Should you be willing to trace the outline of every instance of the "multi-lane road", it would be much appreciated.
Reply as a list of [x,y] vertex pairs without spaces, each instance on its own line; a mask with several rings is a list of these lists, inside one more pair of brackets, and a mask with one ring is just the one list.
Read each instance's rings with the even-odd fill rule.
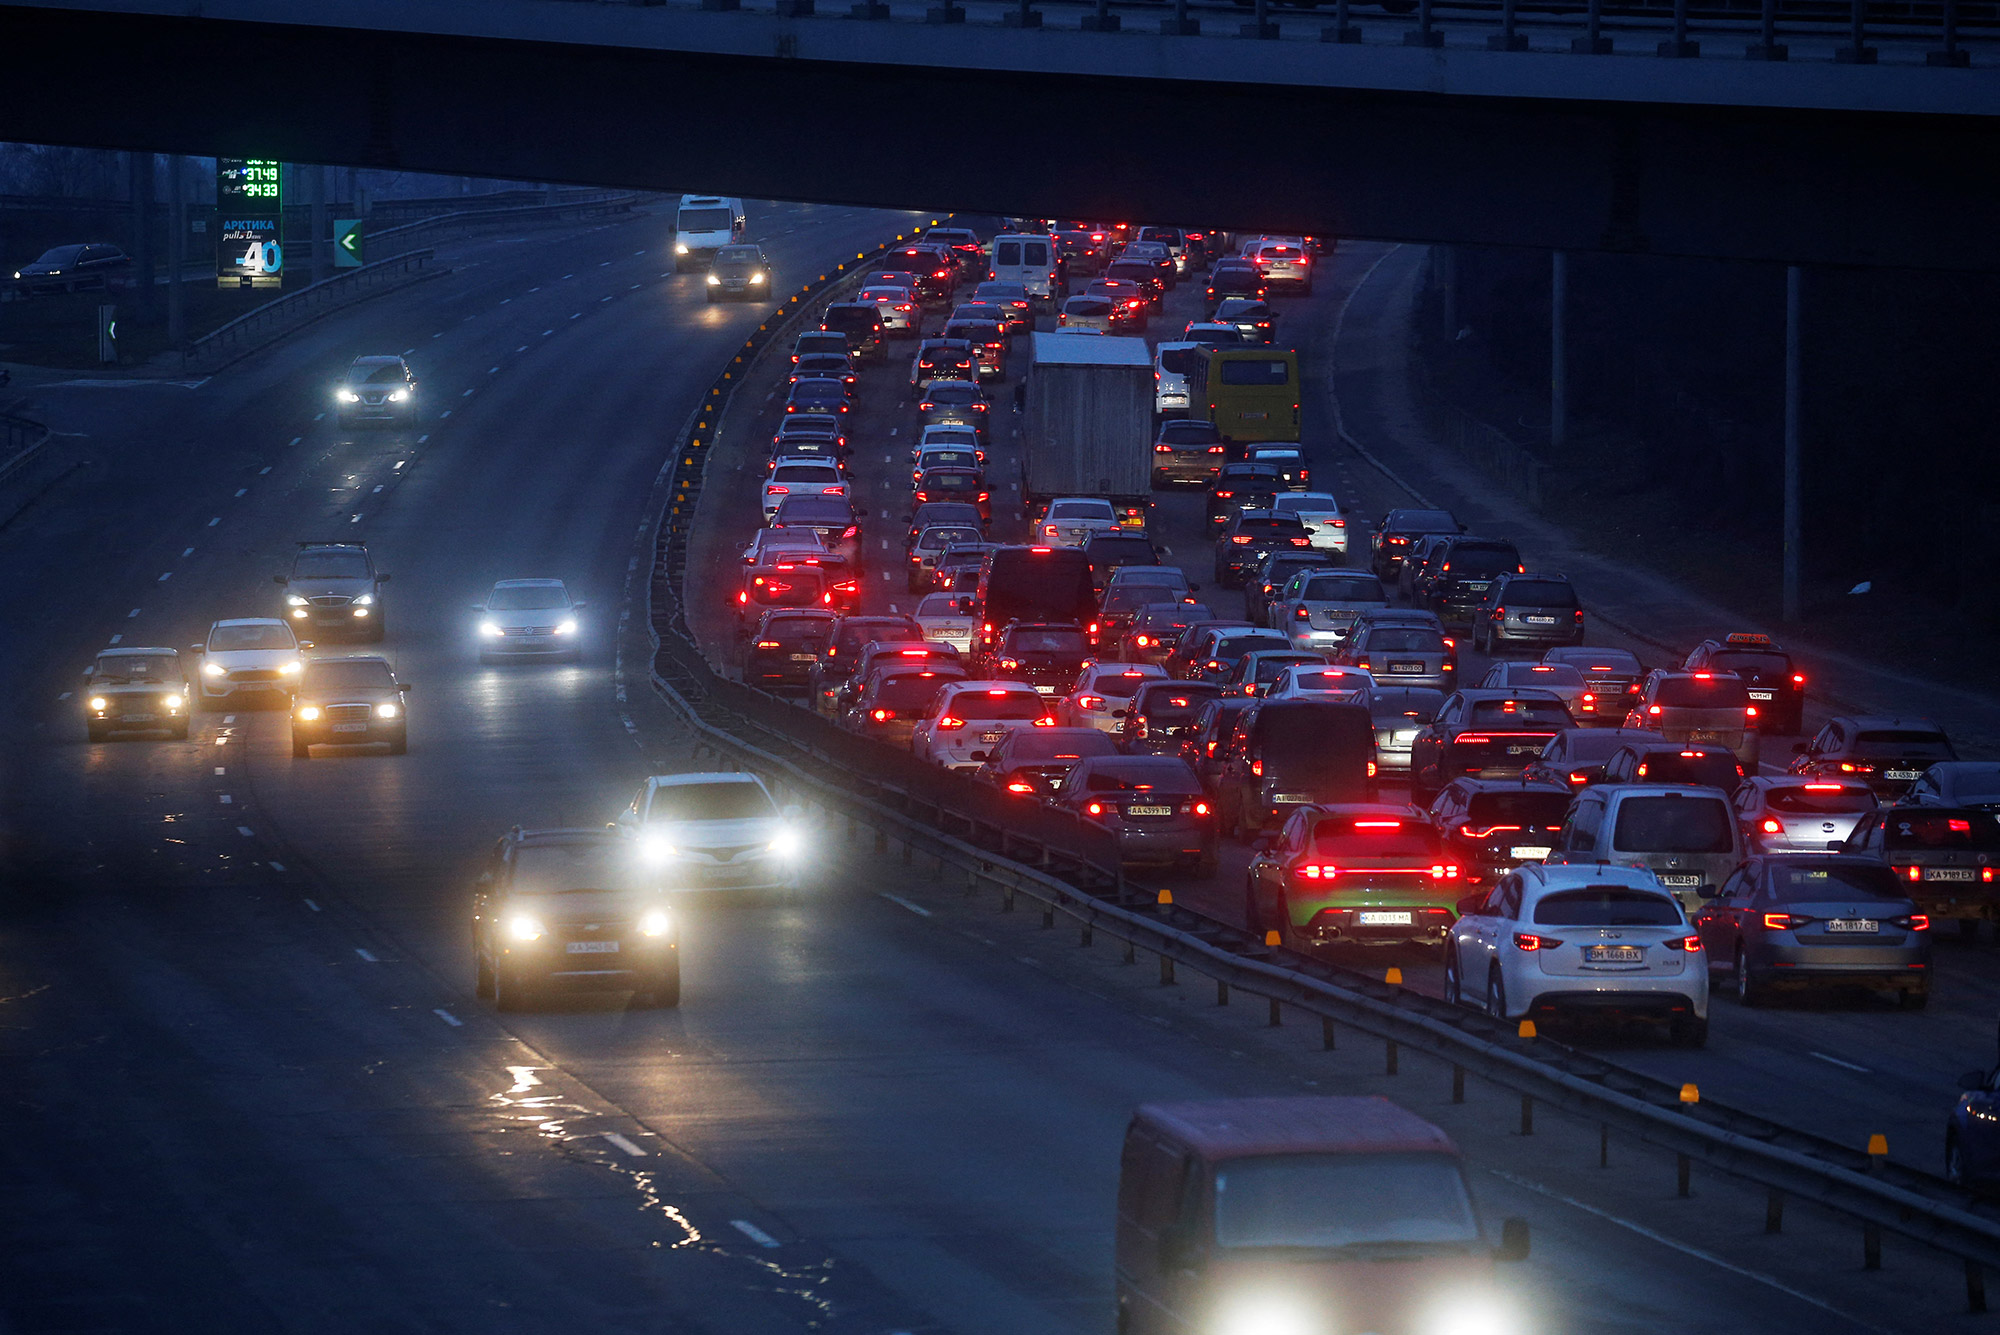
[[[1215,1007],[1196,989],[1149,986],[1111,950],[1084,951],[824,829],[810,892],[791,903],[690,906],[685,922],[686,992],[677,1011],[628,1008],[625,996],[583,997],[503,1020],[473,999],[467,914],[476,861],[507,825],[593,825],[612,816],[644,773],[688,766],[688,738],[646,688],[633,562],[648,550],[651,492],[675,431],[760,311],[704,303],[698,278],[667,274],[665,216],[463,244],[446,255],[454,273],[339,314],[205,383],[71,383],[34,391],[54,428],[83,435],[92,459],[0,536],[0,679],[8,702],[1,828],[0,1330],[837,1331],[1088,1332],[1111,1326],[1110,1228],[1118,1139],[1131,1107],[1145,1099],[1328,1089],[1390,1093],[1444,1124],[1467,1146],[1488,1212],[1532,1220],[1536,1258],[1510,1275],[1541,1330],[1724,1331],[1795,1326],[1897,1330],[1912,1311],[1947,1327],[1949,1271],[1896,1249],[1885,1275],[1828,1274],[1819,1259],[1851,1234],[1806,1214],[1788,1239],[1760,1239],[1761,1201],[1718,1181],[1676,1202],[1669,1162],[1630,1146],[1596,1169],[1596,1130],[1545,1117],[1534,1139],[1514,1135],[1512,1105],[1484,1091],[1453,1107],[1441,1073],[1413,1060],[1384,1077],[1379,1054]],[[273,574],[299,538],[363,538],[389,572],[387,651],[412,690],[410,753],[291,756],[281,712],[203,713],[188,740],[85,741],[73,697],[81,669],[104,643],[188,645],[216,618],[274,613]],[[478,665],[468,604],[498,577],[559,576],[590,601],[588,653],[576,666]],[[909,226],[909,216],[763,204],[753,227],[788,280]],[[356,353],[408,352],[424,405],[411,430],[337,432],[327,403],[332,376]],[[1199,559],[1175,500],[1163,506],[1169,541]]]

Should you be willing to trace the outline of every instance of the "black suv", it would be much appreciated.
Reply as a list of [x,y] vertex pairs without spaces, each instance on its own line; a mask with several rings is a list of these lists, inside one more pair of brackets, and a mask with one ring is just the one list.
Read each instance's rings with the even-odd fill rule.
[[1418,591],[1420,604],[1443,617],[1468,616],[1483,603],[1488,589],[1502,575],[1520,573],[1524,568],[1518,551],[1511,542],[1467,536],[1448,539],[1442,550],[1433,556],[1426,569],[1423,585]]
[[1307,548],[1310,542],[1303,523],[1296,514],[1265,509],[1247,509],[1239,512],[1226,522],[1216,540],[1214,579],[1225,587],[1241,587],[1250,573],[1256,571],[1276,552]]
[[749,640],[742,681],[775,693],[802,694],[809,692],[814,671],[832,635],[836,615],[830,611],[814,609],[773,609],[764,612]]
[[1789,654],[1764,634],[1732,633],[1719,640],[1704,640],[1687,658],[1683,669],[1733,673],[1744,681],[1750,698],[1759,710],[1760,730],[1784,735],[1801,732],[1806,679],[1797,669]]
[[1457,534],[1465,531],[1449,510],[1391,509],[1374,527],[1370,537],[1370,564],[1374,574],[1386,580],[1395,577],[1405,557],[1420,537],[1433,534]]
[[1226,524],[1232,511],[1239,508],[1270,508],[1277,496],[1287,490],[1281,470],[1274,465],[1243,462],[1223,464],[1212,483],[1207,498],[1206,514],[1210,532],[1217,532]]
[[824,310],[819,328],[823,331],[838,332],[846,335],[848,353],[857,361],[882,361],[886,359],[885,332],[881,321],[879,308],[872,302],[859,303],[832,303]]
[[1796,743],[1789,773],[1832,779],[1853,779],[1866,782],[1879,798],[1897,799],[1934,764],[1959,759],[1945,733],[1930,720],[1916,717],[1842,716],[1831,719],[1811,740]]
[[1070,693],[1091,652],[1083,630],[1073,623],[1035,623],[1013,622],[1004,627],[982,670],[995,679],[1023,681],[1033,686],[1039,694],[1052,699]]

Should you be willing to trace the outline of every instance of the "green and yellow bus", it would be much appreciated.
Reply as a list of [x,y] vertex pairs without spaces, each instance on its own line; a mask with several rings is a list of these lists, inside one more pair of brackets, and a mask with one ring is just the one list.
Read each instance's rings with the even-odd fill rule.
[[1300,438],[1300,379],[1296,351],[1269,347],[1210,348],[1206,358],[1193,364],[1189,378],[1189,415],[1212,422],[1224,437],[1237,443],[1274,441],[1297,442]]

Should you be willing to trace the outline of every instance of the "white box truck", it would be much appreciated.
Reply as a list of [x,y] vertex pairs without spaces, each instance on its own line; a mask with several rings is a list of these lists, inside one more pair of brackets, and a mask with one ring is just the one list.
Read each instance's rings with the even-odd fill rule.
[[741,198],[695,195],[682,195],[676,213],[674,247],[674,273],[708,269],[718,249],[742,238],[747,229],[747,219]]
[[1144,339],[1090,334],[1033,333],[1025,378],[1021,435],[1024,497],[1031,511],[1058,496],[1093,496],[1107,499],[1141,523],[1150,501],[1154,377],[1152,355]]

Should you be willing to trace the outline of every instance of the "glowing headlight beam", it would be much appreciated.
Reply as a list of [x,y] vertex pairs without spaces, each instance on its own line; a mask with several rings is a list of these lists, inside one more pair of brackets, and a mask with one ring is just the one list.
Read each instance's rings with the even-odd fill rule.
[[506,922],[506,927],[509,937],[516,941],[529,942],[539,939],[543,934],[544,928],[539,919],[528,913],[517,913],[509,916]]
[[670,930],[671,920],[665,909],[651,909],[642,914],[638,922],[639,932],[648,937],[662,937]]

